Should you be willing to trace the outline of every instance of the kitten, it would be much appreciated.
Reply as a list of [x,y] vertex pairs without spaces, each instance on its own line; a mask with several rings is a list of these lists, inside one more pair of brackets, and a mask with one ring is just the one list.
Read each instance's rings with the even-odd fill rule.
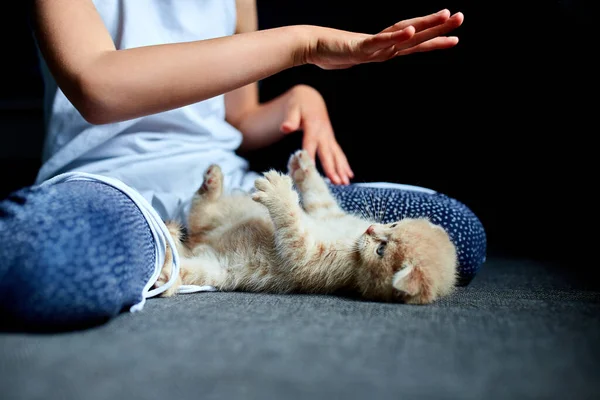
[[[455,247],[444,229],[421,218],[407,218],[391,224],[380,224],[342,211],[306,151],[297,151],[288,162],[289,176],[271,170],[255,181],[256,191],[252,194],[222,195],[223,178],[219,166],[213,165],[206,170],[203,184],[194,196],[188,222],[189,232],[184,242],[178,225],[168,224],[181,256],[180,277],[162,296],[172,296],[180,284],[211,285],[222,291],[242,291],[284,293],[310,293],[333,294],[337,292],[354,293],[367,300],[403,302],[417,304],[429,303],[452,292],[457,278],[457,257]],[[169,281],[171,263],[169,254],[156,287]],[[302,197],[302,208],[299,202],[299,193]]]

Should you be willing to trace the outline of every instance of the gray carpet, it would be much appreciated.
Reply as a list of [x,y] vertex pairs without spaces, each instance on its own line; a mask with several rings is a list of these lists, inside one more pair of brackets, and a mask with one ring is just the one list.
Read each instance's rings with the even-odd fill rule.
[[0,333],[0,399],[22,399],[311,399],[533,399],[552,398],[585,399],[600,398],[600,293],[596,285],[592,286],[543,264],[521,260],[490,259],[469,287],[459,289],[452,297],[431,306],[413,306],[373,303],[323,296],[284,296],[237,293],[202,293],[149,301],[141,314],[126,314],[100,327],[80,332],[41,335]]

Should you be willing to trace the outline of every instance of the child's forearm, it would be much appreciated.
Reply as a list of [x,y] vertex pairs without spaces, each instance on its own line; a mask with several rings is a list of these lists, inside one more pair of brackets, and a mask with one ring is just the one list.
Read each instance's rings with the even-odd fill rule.
[[297,53],[302,45],[302,33],[299,27],[285,27],[271,30],[248,33],[203,41],[153,46],[107,52],[98,57],[83,75],[78,92],[82,98],[73,100],[79,101],[80,110],[89,121],[95,123],[108,123],[169,110],[204,100],[261,79],[298,64]]

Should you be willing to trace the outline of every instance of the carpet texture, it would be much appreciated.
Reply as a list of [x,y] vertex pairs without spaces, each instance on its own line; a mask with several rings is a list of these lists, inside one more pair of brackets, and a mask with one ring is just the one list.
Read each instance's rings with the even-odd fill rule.
[[544,264],[525,260],[490,258],[469,286],[460,288],[451,297],[430,306],[372,303],[325,296],[289,296],[236,293],[201,293],[149,300],[141,314],[124,314],[99,328],[59,334],[0,333],[0,385],[3,399],[192,399],[458,399],[591,399],[600,397],[600,292],[597,287]]

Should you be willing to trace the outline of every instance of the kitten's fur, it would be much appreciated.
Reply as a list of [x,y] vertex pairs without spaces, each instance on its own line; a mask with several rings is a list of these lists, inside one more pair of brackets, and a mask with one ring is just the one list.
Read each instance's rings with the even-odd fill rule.
[[[455,286],[457,261],[456,250],[445,230],[425,219],[404,219],[392,224],[381,224],[351,215],[341,210],[306,152],[298,151],[291,157],[288,166],[289,176],[271,170],[255,181],[256,190],[252,195],[242,194],[222,195],[222,173],[216,164],[207,169],[203,184],[194,197],[188,223],[189,233],[184,241],[177,224],[168,224],[181,256],[180,275],[174,284],[162,296],[171,296],[181,284],[211,285],[223,291],[245,291],[283,293],[299,292],[328,294],[341,291],[355,293],[365,299],[425,304],[450,293]],[[169,281],[172,257],[169,253],[156,287]],[[303,209],[299,203],[299,193],[302,197]]]

